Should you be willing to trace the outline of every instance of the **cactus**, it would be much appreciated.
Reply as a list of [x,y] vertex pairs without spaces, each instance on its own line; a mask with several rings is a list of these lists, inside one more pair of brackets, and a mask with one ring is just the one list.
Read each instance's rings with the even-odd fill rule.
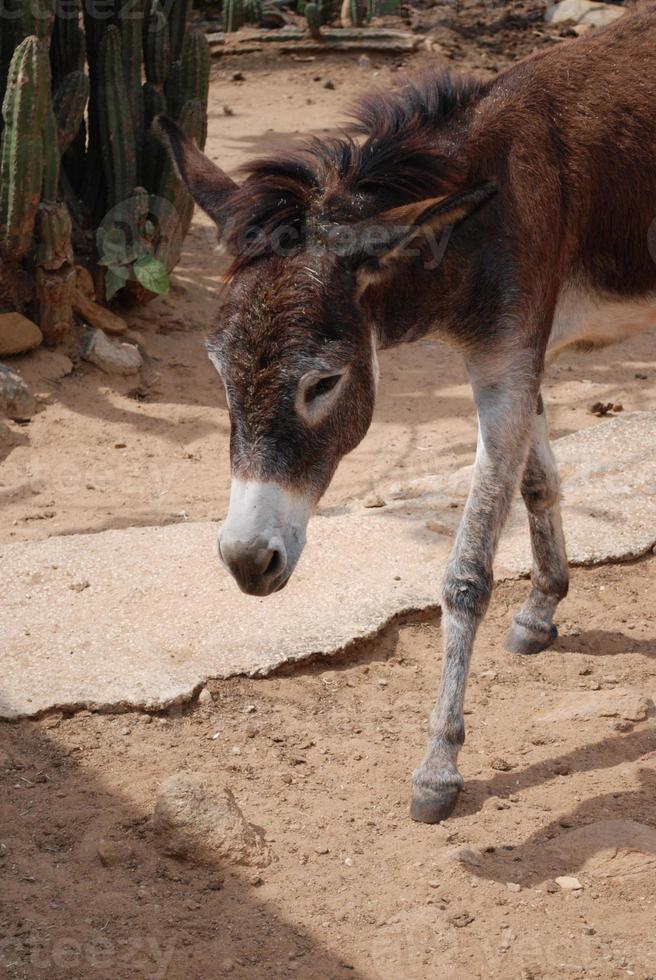
[[175,61],[171,65],[168,77],[165,86],[166,103],[168,112],[173,118],[178,119],[184,103],[182,91],[182,65],[180,61]]
[[129,197],[132,193],[136,184],[136,164],[135,135],[128,107],[128,102],[122,66],[121,35],[114,25],[107,27],[100,43],[99,57],[98,120],[106,187],[106,207],[110,209]]
[[224,0],[223,15],[223,29],[226,34],[238,31],[244,22],[243,0]]
[[38,240],[36,281],[39,322],[46,343],[52,345],[67,339],[70,334],[72,322],[75,273],[73,251],[71,241],[71,219],[67,208],[64,204],[42,203],[39,208],[37,223]]
[[49,74],[47,61],[37,37],[32,36],[25,39],[16,49],[10,65],[7,87],[3,104],[4,129],[0,154],[0,251],[7,261],[16,262],[25,256],[31,245],[36,215],[41,193],[44,167],[43,156],[43,129],[48,103],[47,99]]
[[157,115],[167,110],[166,100],[162,92],[153,84],[146,82],[143,87],[143,97],[145,121],[145,136],[142,166],[142,181],[147,188],[156,187],[158,179],[164,165],[165,153],[160,141],[153,136],[151,132],[152,121]]
[[[177,261],[193,212],[193,202],[171,168],[161,145],[148,132],[154,116],[167,110],[202,147],[205,141],[211,51],[204,35],[188,29],[191,0],[110,0],[111,19],[98,14],[96,0],[4,0],[6,17],[0,19],[0,96],[3,102],[0,129],[0,253],[3,270],[2,291],[19,309],[37,307],[47,343],[59,342],[69,334],[77,308],[73,300],[76,246],[88,267],[108,265],[97,250],[106,235],[119,257],[122,221],[132,230],[132,240],[124,258],[115,257],[111,293],[122,287],[130,298],[141,298],[166,288],[166,271],[157,254],[158,247],[169,270]],[[239,21],[243,16],[243,0],[232,0]],[[249,0],[252,15],[258,17],[260,0]],[[160,228],[148,216],[161,215]]]
[[[244,14],[244,22],[250,24],[259,25],[262,19],[262,15],[263,9],[262,0],[244,0],[243,8]],[[300,9],[304,4],[302,0],[297,9],[301,15],[304,11]]]
[[133,133],[137,174],[140,168],[144,137],[144,114],[141,87],[141,71],[143,44],[143,0],[123,0],[118,16],[121,40],[121,52],[125,86]]
[[191,10],[192,0],[172,0],[169,10],[168,18],[171,47],[171,57],[173,61],[177,61],[181,58],[189,14]]
[[58,138],[60,151],[64,153],[74,141],[81,127],[89,94],[89,79],[82,71],[72,71],[64,79],[56,91],[53,100],[53,108],[57,120]]
[[362,0],[349,0],[349,14],[351,25],[354,27],[361,27],[364,21],[364,12]]
[[78,18],[71,17],[70,0],[67,1],[66,11],[62,10],[58,3],[53,29],[50,52],[53,88],[57,90],[65,78],[72,72],[82,71],[85,59],[85,47],[84,36],[80,27]]
[[161,92],[169,73],[171,64],[169,27],[167,19],[160,6],[158,0],[154,0],[149,12],[143,39],[144,63],[147,82],[154,86]]
[[182,54],[180,79],[181,99],[182,104],[198,100],[203,107],[205,121],[199,140],[199,145],[202,150],[205,145],[207,133],[207,112],[211,55],[209,44],[204,34],[197,31],[191,31],[186,38]]
[[319,5],[314,2],[306,3],[305,10],[305,15],[308,28],[311,37],[318,39],[321,37],[321,15]]
[[51,104],[48,104],[42,131],[43,174],[42,195],[42,201],[53,202],[57,200],[58,194],[61,153],[58,138],[58,129],[57,120]]

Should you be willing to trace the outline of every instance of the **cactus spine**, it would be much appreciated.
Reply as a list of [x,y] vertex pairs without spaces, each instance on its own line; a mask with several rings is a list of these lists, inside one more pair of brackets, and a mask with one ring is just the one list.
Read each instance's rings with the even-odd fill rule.
[[47,81],[49,77],[47,61],[37,37],[32,36],[25,39],[16,49],[10,65],[7,87],[2,110],[4,125],[0,155],[0,251],[7,261],[16,262],[25,256],[31,245],[36,214],[40,198],[44,167],[43,156],[43,129],[48,103]]

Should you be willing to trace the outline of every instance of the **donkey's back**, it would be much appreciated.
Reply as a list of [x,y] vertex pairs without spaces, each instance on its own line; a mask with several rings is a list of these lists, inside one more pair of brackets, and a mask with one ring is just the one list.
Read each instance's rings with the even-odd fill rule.
[[604,29],[596,31],[575,43],[562,44],[512,67],[496,80],[480,104],[479,135],[483,146],[507,126],[514,129],[503,165],[515,205],[527,212],[543,243],[536,247],[553,276],[558,298],[550,341],[550,354],[573,343],[600,344],[618,341],[656,323],[656,4],[651,3]]

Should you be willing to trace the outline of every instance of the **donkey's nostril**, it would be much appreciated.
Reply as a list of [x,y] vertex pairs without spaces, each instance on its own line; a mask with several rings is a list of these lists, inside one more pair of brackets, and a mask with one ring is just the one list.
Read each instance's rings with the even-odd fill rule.
[[219,538],[219,553],[222,560],[234,577],[243,591],[257,595],[267,595],[278,586],[280,577],[284,574],[287,561],[284,545],[278,537],[271,539],[248,539],[232,538],[224,533]]
[[270,577],[282,570],[283,560],[281,552],[274,548],[269,562],[264,572],[265,577]]

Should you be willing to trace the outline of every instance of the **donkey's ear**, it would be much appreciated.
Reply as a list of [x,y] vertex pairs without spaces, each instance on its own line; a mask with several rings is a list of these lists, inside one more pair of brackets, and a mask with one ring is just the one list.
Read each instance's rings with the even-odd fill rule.
[[449,237],[439,240],[443,233],[472,214],[496,193],[498,187],[490,181],[480,185],[448,196],[411,203],[377,215],[372,221],[364,223],[352,255],[363,283],[370,283],[387,269],[404,260],[415,257],[423,237],[431,245],[432,262],[440,262]]
[[221,228],[225,221],[226,203],[231,195],[239,186],[208,158],[184,132],[177,122],[166,115],[160,114],[152,122],[152,132],[164,145],[179,177],[187,187],[195,201],[215,222]]

